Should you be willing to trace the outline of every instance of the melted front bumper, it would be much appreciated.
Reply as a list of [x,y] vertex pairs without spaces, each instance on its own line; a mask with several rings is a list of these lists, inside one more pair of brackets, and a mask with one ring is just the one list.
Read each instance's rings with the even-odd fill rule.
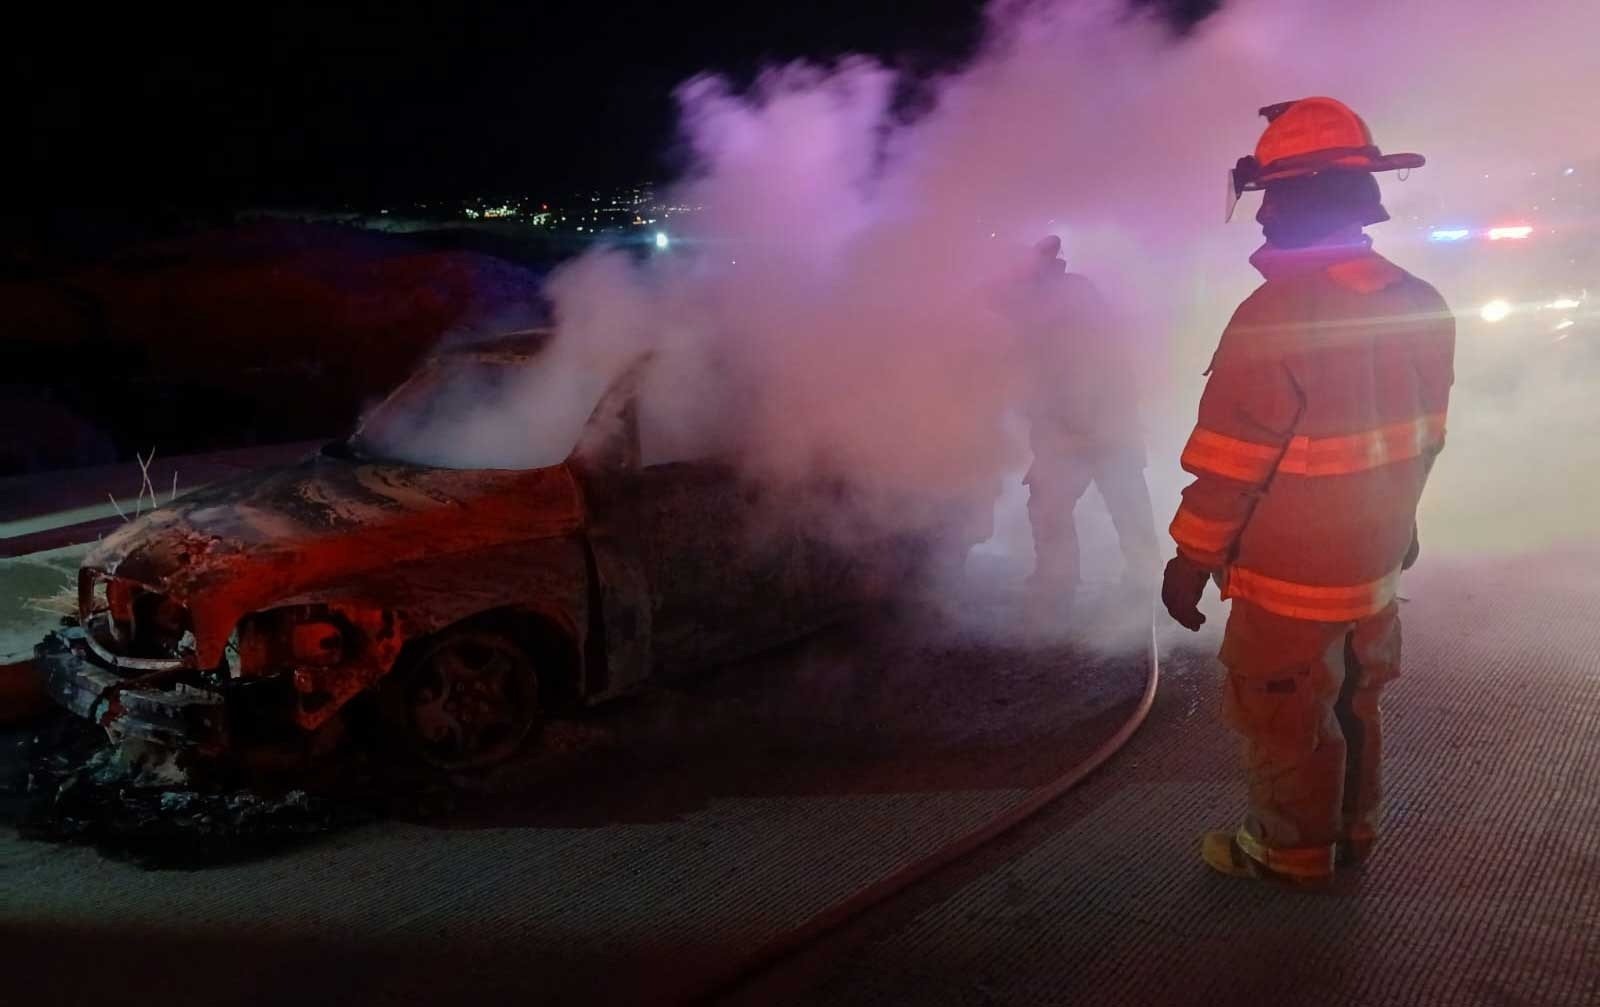
[[133,738],[173,747],[213,748],[223,746],[226,736],[226,701],[221,692],[179,682],[144,683],[150,676],[124,674],[103,665],[93,653],[84,629],[72,628],[53,632],[35,647],[35,663],[43,677],[46,690],[57,704],[105,729],[114,740]]

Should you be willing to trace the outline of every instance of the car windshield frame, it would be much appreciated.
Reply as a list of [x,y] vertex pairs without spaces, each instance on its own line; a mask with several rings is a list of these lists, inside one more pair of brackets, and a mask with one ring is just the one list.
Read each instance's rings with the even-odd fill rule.
[[[548,337],[542,333],[528,333],[509,339],[444,351],[426,358],[417,368],[376,404],[364,412],[347,437],[324,446],[323,455],[365,461],[441,468],[529,470],[559,463],[559,459],[541,464],[481,464],[452,465],[401,454],[384,445],[385,438],[373,435],[389,423],[406,423],[406,412],[414,412],[434,398],[451,394],[452,385],[471,368],[503,369],[508,374],[514,370],[537,367],[547,358]],[[573,449],[583,433],[581,425],[568,449]],[[424,423],[419,429],[428,430]]]
[[516,366],[532,362],[534,355],[503,352],[456,352],[429,357],[373,407],[365,411],[343,443],[357,456],[382,461],[404,461],[374,452],[370,437],[376,423],[381,424],[384,418],[441,393],[450,383],[449,373],[476,364],[487,364],[493,366]]

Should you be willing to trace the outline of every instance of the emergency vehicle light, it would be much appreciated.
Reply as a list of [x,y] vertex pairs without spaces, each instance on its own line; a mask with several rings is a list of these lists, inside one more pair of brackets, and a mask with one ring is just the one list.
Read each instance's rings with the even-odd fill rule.
[[1501,299],[1495,299],[1486,303],[1480,310],[1480,317],[1486,322],[1495,323],[1503,320],[1511,314],[1513,309],[1511,304],[1507,300]]

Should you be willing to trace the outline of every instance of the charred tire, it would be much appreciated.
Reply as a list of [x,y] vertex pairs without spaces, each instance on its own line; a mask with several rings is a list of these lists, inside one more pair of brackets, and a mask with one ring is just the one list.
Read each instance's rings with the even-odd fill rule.
[[438,769],[450,771],[483,768],[503,761],[515,754],[542,720],[540,673],[533,653],[514,635],[489,628],[467,626],[445,631],[427,641],[409,661],[385,682],[380,695],[381,717],[386,735],[419,761]]

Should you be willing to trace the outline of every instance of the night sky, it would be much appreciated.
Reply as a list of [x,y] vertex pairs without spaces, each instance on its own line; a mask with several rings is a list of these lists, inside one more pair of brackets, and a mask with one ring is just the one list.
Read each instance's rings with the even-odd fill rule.
[[[21,106],[11,120],[23,195],[38,203],[75,206],[333,204],[560,191],[660,176],[672,169],[672,87],[708,67],[745,78],[762,63],[854,51],[874,53],[896,65],[922,71],[955,65],[971,53],[980,25],[980,0],[820,0],[796,3],[549,0],[514,4],[373,3],[334,10],[306,4],[209,5],[198,15],[143,4],[103,10],[60,4],[8,41],[8,95]],[[1158,0],[1181,28],[1215,5],[1216,0]]]

